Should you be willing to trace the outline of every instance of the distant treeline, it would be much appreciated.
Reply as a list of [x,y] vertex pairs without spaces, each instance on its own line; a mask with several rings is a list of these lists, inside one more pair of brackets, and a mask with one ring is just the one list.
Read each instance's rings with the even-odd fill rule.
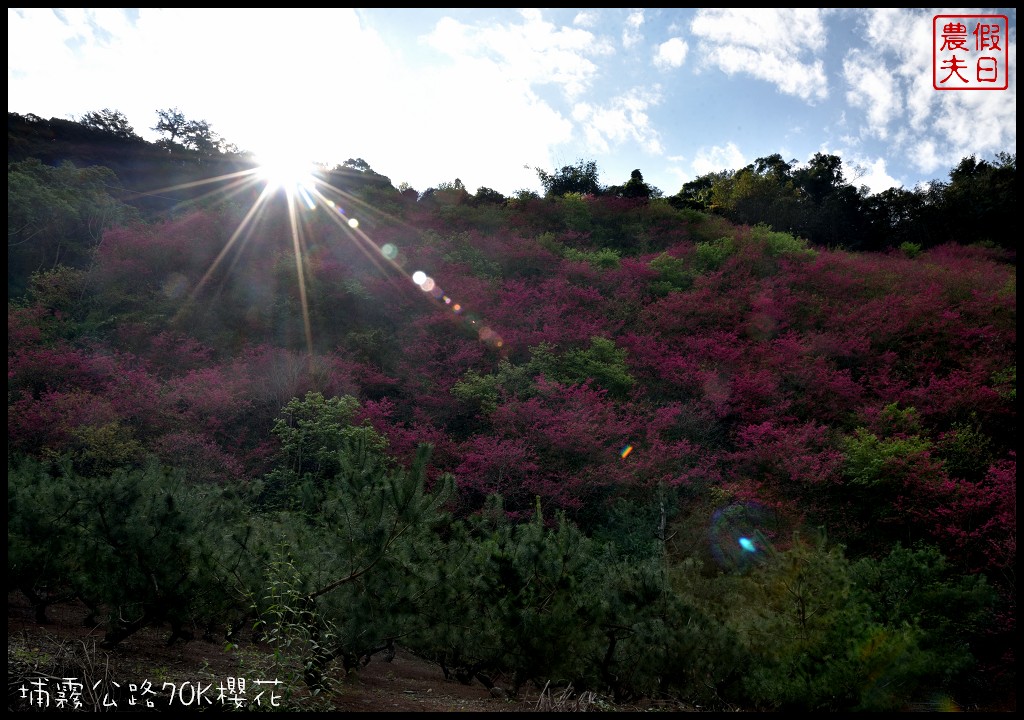
[[[747,225],[763,224],[804,238],[817,245],[854,250],[877,250],[905,246],[920,250],[950,242],[961,244],[984,242],[1011,249],[1010,222],[1016,199],[1016,154],[1003,152],[988,160],[967,156],[948,173],[948,181],[936,179],[911,189],[893,188],[874,194],[845,175],[840,156],[818,153],[805,163],[776,154],[759,158],[745,167],[708,173],[686,183],[672,196],[646,183],[639,168],[621,185],[601,185],[596,162],[582,159],[553,172],[536,169],[547,198],[569,194],[608,195],[644,202],[659,200],[677,207],[713,213]],[[113,171],[125,189],[121,197],[145,214],[165,211],[183,201],[200,197],[208,191],[204,185],[189,185],[213,176],[256,167],[255,159],[218,136],[205,121],[189,121],[176,109],[157,111],[158,123],[152,128],[169,136],[153,144],[139,137],[120,112],[106,109],[88,113],[77,121],[8,113],[9,163],[35,158],[48,165],[70,162],[77,166],[103,165]],[[438,192],[454,192],[473,204],[499,204],[511,199],[488,187],[480,187],[473,196],[458,179],[419,192],[403,184],[396,189],[388,178],[373,171],[361,157],[325,171],[336,186],[352,182],[371,183],[406,198],[429,200]],[[523,189],[514,195],[521,198],[535,193]]]
[[968,244],[983,240],[1005,248],[1012,247],[1010,223],[1016,200],[1016,154],[999,153],[994,162],[966,156],[949,174],[949,182],[935,181],[912,189],[894,188],[871,195],[865,186],[857,187],[845,178],[840,157],[818,153],[804,166],[794,160],[786,161],[778,154],[760,158],[740,170],[709,173],[689,182],[669,201],[679,206],[714,212],[737,222],[749,224],[766,223],[775,229],[791,232],[818,244],[848,249],[871,250],[899,247],[908,242],[926,248],[949,242]]

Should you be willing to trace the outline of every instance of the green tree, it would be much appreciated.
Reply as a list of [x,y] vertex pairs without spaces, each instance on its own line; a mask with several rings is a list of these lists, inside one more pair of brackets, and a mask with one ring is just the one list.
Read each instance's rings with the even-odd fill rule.
[[775,154],[767,157],[759,158],[752,164],[735,173],[727,182],[716,182],[712,192],[714,203],[727,217],[751,225],[765,223],[778,230],[795,230],[800,223],[799,194],[792,171],[792,162],[785,162],[780,155]]
[[551,344],[543,344],[530,348],[530,361],[516,365],[505,359],[500,360],[497,372],[485,376],[471,369],[452,387],[451,394],[488,414],[496,410],[501,401],[508,397],[526,398],[533,396],[536,390],[534,380],[540,375],[565,385],[581,385],[587,382],[604,389],[613,397],[622,399],[627,396],[636,381],[628,370],[626,350],[617,347],[612,339],[594,336],[588,348],[579,348],[560,353]]
[[729,622],[750,655],[751,663],[740,685],[748,700],[765,710],[814,711],[893,711],[903,706],[923,684],[940,679],[934,655],[920,647],[921,631],[900,623],[887,624],[876,620],[854,584],[858,579],[840,548],[827,546],[823,538],[811,543],[797,537],[787,551],[769,552],[760,565],[734,586],[736,594],[723,597],[731,616]]
[[663,252],[648,263],[649,267],[657,272],[659,277],[651,283],[651,291],[658,296],[663,296],[673,292],[684,291],[690,288],[697,273],[692,269],[687,261]]
[[594,644],[601,637],[584,618],[594,616],[596,569],[591,543],[563,516],[551,527],[544,521],[539,505],[532,521],[517,525],[507,520],[499,497],[492,497],[482,515],[452,538],[456,541],[442,556],[446,559],[429,612],[429,621],[419,639],[420,646],[436,658],[449,673],[468,681],[476,677],[488,686],[496,673],[510,675],[513,695],[525,682],[564,678],[575,682],[592,677]]
[[1014,247],[1005,229],[1011,227],[1015,220],[1016,202],[1016,153],[1000,153],[991,161],[979,159],[975,156],[966,157],[950,172],[948,184],[941,185],[941,193],[937,203],[936,212],[941,216],[945,239],[963,243],[989,241],[1003,247]]
[[173,144],[179,141],[179,138],[184,138],[189,122],[182,111],[175,107],[169,109],[157,110],[158,122],[150,129],[168,135],[168,141]]
[[431,188],[426,191],[423,199],[431,203],[444,208],[466,204],[471,201],[471,196],[460,179],[456,178],[453,182],[441,182],[435,188]]
[[861,234],[863,223],[862,206],[868,190],[860,191],[847,181],[842,171],[842,160],[838,156],[816,153],[807,164],[793,172],[793,181],[803,196],[801,221],[799,226],[793,229],[818,244],[860,248],[862,241]]
[[368,173],[372,172],[371,166],[363,158],[349,158],[339,167],[346,169],[354,170],[363,173]]
[[669,203],[678,208],[689,208],[694,210],[715,212],[719,210],[715,202],[715,185],[729,184],[735,172],[731,170],[723,170],[702,175],[684,184],[677,194],[669,198]]
[[573,165],[567,165],[551,174],[540,168],[534,168],[545,190],[546,197],[558,197],[571,193],[578,193],[584,195],[599,195],[601,191],[597,162],[580,159]]
[[33,605],[37,624],[48,623],[46,612],[51,603],[77,598],[76,586],[87,559],[73,552],[81,543],[82,509],[73,495],[73,488],[59,476],[54,478],[42,463],[33,460],[8,458],[8,590],[20,590]]
[[114,173],[107,168],[98,166],[79,168],[68,161],[54,168],[33,158],[8,165],[8,297],[20,296],[26,290],[31,274],[65,265],[82,269],[90,264],[93,249],[99,244],[105,230],[115,225],[133,222],[137,217],[135,210],[115,198],[121,186]]
[[[842,471],[846,481],[841,491],[835,491],[833,511],[837,512],[836,532],[844,533],[842,537],[847,546],[860,552],[879,551],[898,539],[907,542],[923,536],[928,530],[918,519],[922,508],[944,501],[942,489],[946,476],[941,460],[934,456],[935,449],[931,440],[919,432],[917,416],[913,408],[900,411],[891,404],[880,415],[875,432],[863,427],[855,429],[853,435],[842,439],[843,460]],[[857,529],[871,526],[872,533],[863,533]]]
[[158,122],[150,129],[168,135],[162,143],[169,148],[179,146],[192,151],[201,157],[206,158],[224,153],[238,153],[238,148],[226,141],[213,131],[207,120],[190,120],[177,108],[157,110]]
[[862,211],[868,235],[863,246],[867,250],[883,249],[889,247],[899,247],[907,243],[913,243],[925,248],[936,244],[943,230],[940,226],[936,213],[931,209],[927,193],[920,189],[890,188],[882,192],[871,195],[864,199]]
[[222,151],[222,141],[212,130],[209,123],[204,120],[195,120],[187,122],[181,137],[183,146],[203,155],[213,155]]
[[359,194],[363,200],[377,207],[387,206],[398,198],[401,192],[393,187],[389,178],[374,171],[368,162],[361,158],[349,158],[343,163],[334,167],[328,175],[327,180],[331,185],[350,192]]
[[651,186],[645,182],[642,173],[638,168],[631,172],[630,180],[625,185],[619,186],[614,186],[607,188],[606,194],[618,196],[631,199],[646,200],[660,196],[660,190]]
[[730,676],[741,673],[745,663],[737,637],[724,623],[699,607],[681,580],[690,568],[673,567],[662,554],[663,543],[656,543],[658,550],[652,554],[625,556],[610,544],[597,552],[597,562],[601,569],[595,587],[596,598],[589,608],[595,615],[580,617],[585,622],[593,622],[601,640],[591,661],[602,686],[610,688],[617,702],[627,702],[642,696],[672,698],[694,702],[706,708],[722,707],[721,693]]
[[477,190],[473,197],[472,202],[475,205],[503,205],[506,201],[506,197],[499,192],[485,186],[481,186]]
[[[272,507],[293,507],[304,492],[322,493],[327,483],[334,479],[340,471],[342,460],[339,450],[346,442],[360,440],[367,444],[369,452],[375,457],[383,455],[387,445],[386,440],[367,425],[356,426],[352,424],[359,407],[358,401],[350,396],[326,398],[322,393],[310,391],[302,399],[293,398],[282,410],[272,429],[272,433],[280,443],[277,467],[268,474],[262,487],[259,503]],[[308,491],[299,489],[308,486]]]
[[231,493],[214,486],[186,485],[178,473],[151,463],[139,470],[117,470],[105,474],[83,475],[72,470],[71,463],[59,459],[50,466],[29,462],[9,465],[9,576],[31,598],[39,614],[52,599],[74,597],[82,600],[96,613],[106,613],[108,623],[103,644],[113,646],[147,625],[171,624],[173,638],[189,638],[190,626],[209,627],[241,598],[232,594],[229,571],[236,548],[227,538],[240,510]]
[[976,664],[971,651],[972,645],[980,645],[993,620],[992,609],[997,601],[994,590],[982,575],[959,575],[935,547],[923,545],[907,548],[898,544],[882,559],[865,558],[851,566],[856,596],[871,610],[874,620],[890,628],[911,627],[919,634],[919,644],[922,651],[930,654],[930,670],[937,684],[947,687],[964,684],[966,672]]
[[613,340],[596,336],[591,339],[590,348],[570,350],[557,356],[549,345],[542,345],[531,348],[531,359],[527,366],[530,376],[543,375],[560,383],[568,385],[578,385],[590,381],[596,386],[608,390],[612,397],[625,398],[635,382],[628,369],[626,361],[627,354],[626,350],[618,348]]
[[827,196],[846,183],[842,169],[842,161],[840,157],[816,152],[807,165],[796,170],[793,176],[798,187],[816,204],[821,204]]
[[313,689],[320,688],[331,665],[339,659],[346,668],[356,668],[416,628],[420,598],[430,587],[430,568],[438,561],[437,540],[432,528],[447,517],[442,508],[455,488],[451,476],[441,476],[426,490],[430,446],[421,446],[410,469],[400,468],[384,452],[387,443],[369,427],[349,424],[358,405],[350,398],[331,398],[310,392],[303,400],[292,400],[274,431],[282,439],[278,467],[268,477],[268,485],[276,490],[268,504],[266,493],[260,504],[266,509],[252,519],[254,537],[249,543],[251,555],[263,578],[249,589],[267,638],[301,658],[306,682]]
[[141,139],[136,133],[125,115],[119,111],[105,108],[101,110],[86,112],[78,121],[81,125],[124,139]]

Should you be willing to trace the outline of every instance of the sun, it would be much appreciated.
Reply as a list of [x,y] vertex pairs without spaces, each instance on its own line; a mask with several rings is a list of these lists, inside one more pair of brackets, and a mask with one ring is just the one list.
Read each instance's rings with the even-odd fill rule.
[[271,191],[282,189],[290,195],[303,190],[307,192],[313,189],[316,184],[316,166],[311,162],[298,160],[293,153],[284,152],[282,153],[262,153],[256,157],[258,165],[256,172],[257,177],[267,184],[267,189]]
[[[296,159],[301,156],[292,142],[276,151],[255,152],[251,156],[254,164],[244,170],[193,183],[198,184],[229,182],[226,189],[217,190],[231,196],[247,188],[257,191],[252,204],[179,310],[176,320],[199,298],[199,293],[215,275],[215,271],[229,257],[233,266],[238,256],[230,253],[245,246],[271,206],[285,207],[289,228],[306,348],[311,357],[314,353],[313,332],[307,286],[309,269],[307,259],[312,214],[319,212],[331,219],[343,233],[341,237],[352,242],[382,270],[392,269],[409,277],[430,299],[456,316],[463,316],[464,308],[443,290],[436,280],[420,270],[408,275],[398,247],[391,243],[378,244],[361,227],[360,219],[352,216],[352,210],[387,215],[360,197],[345,190],[344,177],[340,188],[332,184],[336,174],[358,175],[361,168],[338,167],[329,172],[326,165]],[[478,334],[480,340],[499,349],[505,344],[499,334],[470,314],[465,314],[463,323]],[[317,234],[319,247],[329,246],[331,233],[323,234],[325,225],[319,224]]]

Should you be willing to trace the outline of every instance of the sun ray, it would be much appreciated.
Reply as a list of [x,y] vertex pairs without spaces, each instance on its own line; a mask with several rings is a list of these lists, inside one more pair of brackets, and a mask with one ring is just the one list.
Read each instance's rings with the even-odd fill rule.
[[193,289],[174,317],[173,321],[178,322],[185,311],[196,299],[199,293],[208,281],[227,254],[243,234],[253,220],[266,205],[266,199],[270,196],[265,189],[242,220],[199,281]]
[[151,192],[169,192],[177,190],[186,189],[219,183],[223,183],[229,180],[240,180],[252,177],[258,173],[257,169],[247,169],[209,178],[182,183],[152,190]]
[[[316,172],[311,164],[275,163],[199,181],[168,187],[168,191],[221,183],[218,187],[201,197],[206,198],[218,196],[228,199],[262,182],[263,187],[233,232],[175,314],[174,321],[179,322],[189,308],[196,304],[202,292],[231,253],[235,251],[226,272],[231,275],[261,219],[267,217],[275,197],[282,200],[286,206],[290,250],[293,257],[305,348],[309,357],[313,357],[315,347],[309,296],[307,218],[318,210],[324,211],[346,239],[356,248],[385,276],[395,281],[402,277],[422,290],[425,299],[448,311],[483,342],[500,349],[504,345],[501,336],[445,292],[436,279],[421,271],[412,272],[404,267],[404,260],[395,246],[388,243],[380,245],[360,227],[360,221],[344,208],[353,208],[392,221],[419,235],[419,230],[397,217],[382,211],[359,197],[333,185]],[[400,283],[394,286],[400,291]]]
[[[355,245],[377,268],[386,274],[386,269],[382,261],[423,290],[426,296],[448,308],[457,316],[461,315],[464,309],[447,295],[434,278],[428,276],[421,271],[410,273],[397,260],[397,250],[393,248],[388,252],[360,229],[357,220],[349,217],[337,204],[314,186],[313,190],[322,203],[332,209],[331,218],[350,239],[356,241]],[[462,321],[477,334],[480,340],[501,349],[505,344],[499,333],[481,321],[471,320],[466,316]],[[360,199],[326,182],[318,182],[344,198],[347,198],[386,218],[394,217],[375,209]],[[397,220],[402,226],[410,227],[407,223]],[[418,232],[414,227],[409,229]]]
[[312,333],[306,289],[305,276],[300,234],[300,228],[294,203],[289,201],[288,208],[294,255],[303,320],[304,330],[308,354],[313,356],[313,346]]

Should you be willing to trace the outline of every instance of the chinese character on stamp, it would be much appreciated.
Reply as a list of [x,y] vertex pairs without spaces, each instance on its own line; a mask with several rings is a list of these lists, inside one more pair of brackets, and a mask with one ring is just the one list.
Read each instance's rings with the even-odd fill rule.
[[935,15],[933,19],[933,87],[937,90],[1004,90],[1008,88],[1009,65],[1008,18],[1004,15]]

